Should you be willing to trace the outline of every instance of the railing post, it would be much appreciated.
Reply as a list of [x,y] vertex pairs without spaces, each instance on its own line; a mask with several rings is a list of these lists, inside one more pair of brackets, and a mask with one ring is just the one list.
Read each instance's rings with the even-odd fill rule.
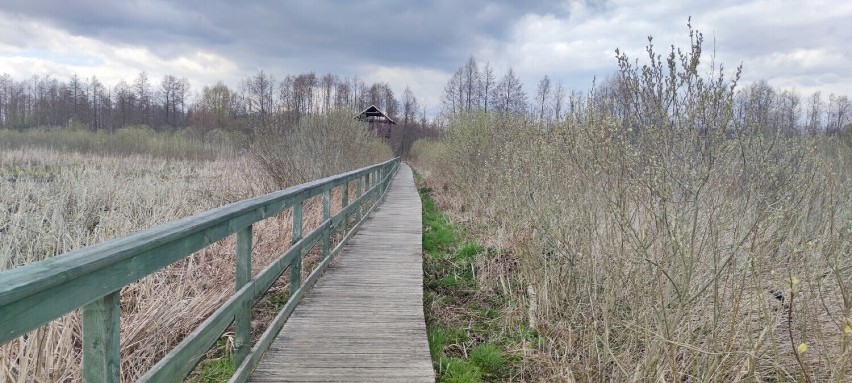
[[364,209],[362,205],[362,210],[364,210],[368,209],[371,204],[371,194],[369,193],[370,187],[370,172],[369,172],[365,174],[364,181],[364,193],[366,194],[365,203],[366,209]]
[[[243,301],[235,316],[235,335],[234,339],[235,355],[235,365],[239,366],[248,355],[250,351],[251,327],[251,304],[250,300],[247,296]],[[235,291],[239,290],[249,282],[251,278],[252,225],[249,225],[237,233],[236,283]]]
[[370,174],[369,172],[366,174],[364,174],[364,195],[366,196],[364,199],[364,205],[361,206],[361,210],[364,215],[367,215],[366,211],[370,206]]
[[372,199],[371,203],[371,207],[377,200],[377,188],[375,188],[377,184],[378,178],[378,170],[374,170],[371,174],[371,183],[370,187],[375,189],[371,195]]
[[368,209],[372,206],[375,195],[372,191],[371,189],[373,188],[375,181],[375,175],[374,171],[371,171],[368,175],[367,181],[368,185],[367,188],[371,191],[368,198],[369,202],[367,209]]
[[369,190],[370,186],[369,184],[370,174],[368,171],[363,177],[364,179],[364,188],[365,192]]
[[[290,296],[292,297],[301,286],[301,273],[302,251],[299,251],[290,263]],[[302,227],[303,205],[303,201],[299,201],[292,207],[292,230],[291,243],[294,244],[302,239]]]
[[88,383],[105,382],[113,382],[118,383],[120,379],[120,290],[106,295],[84,306],[83,311],[83,371],[84,381]]
[[[357,178],[356,189],[356,198],[360,198],[362,194],[363,175]],[[362,215],[362,211],[364,204],[362,199],[358,203],[359,205],[356,210],[356,222],[360,222]]]
[[[330,200],[331,188],[326,187],[323,193],[323,223],[329,220],[331,216],[330,209]],[[330,243],[330,238],[331,228],[329,223],[323,230],[323,257],[326,258],[330,255],[331,248]]]
[[386,178],[389,174],[389,170],[386,166],[382,166],[382,184],[381,188],[382,190],[382,194],[384,194],[387,188],[387,182]]
[[[341,199],[342,209],[344,209],[348,206],[349,202],[349,180],[347,180],[343,183],[342,188]],[[350,214],[345,214],[343,218],[343,233],[345,236],[348,230]]]
[[383,195],[386,189],[387,184],[385,179],[387,175],[388,174],[387,169],[384,165],[380,168],[381,176],[380,181],[381,185],[380,188],[381,190],[380,195]]

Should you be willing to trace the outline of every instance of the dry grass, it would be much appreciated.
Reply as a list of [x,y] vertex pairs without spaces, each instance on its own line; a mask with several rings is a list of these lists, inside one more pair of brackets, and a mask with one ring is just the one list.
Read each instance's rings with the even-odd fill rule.
[[151,155],[161,158],[179,159],[210,160],[226,156],[233,156],[237,147],[233,141],[240,141],[238,136],[216,131],[201,140],[197,131],[192,128],[174,132],[156,132],[145,125],[122,127],[113,133],[102,131],[93,132],[87,130],[69,129],[58,127],[40,127],[21,131],[0,129],[0,149],[15,149],[23,147],[45,147],[59,150],[110,156],[118,156],[131,154],[142,155]]
[[[3,240],[0,245],[0,264],[5,269],[32,262],[123,235],[266,191],[267,186],[257,184],[256,179],[263,179],[246,159],[233,159],[208,162],[168,161],[142,156],[115,158],[65,153],[40,149],[19,149],[0,152],[0,169],[5,179],[0,183],[0,218]],[[213,310],[231,292],[229,288],[233,283],[233,238],[210,247],[187,259],[122,289],[122,368],[125,378],[137,377]],[[7,381],[52,381],[79,380],[80,348],[80,317],[75,312],[0,348],[0,376]],[[269,236],[258,236],[255,249],[265,249],[275,246]],[[259,233],[275,232],[274,224],[263,223]]]
[[[211,161],[166,160],[144,155],[121,157],[104,157],[33,148],[0,150],[0,270],[16,267],[203,211],[235,201],[275,190],[289,178],[280,175],[273,180],[252,155]],[[123,381],[132,381],[144,373],[233,293],[235,237],[231,236],[189,257],[122,289],[121,353]],[[80,312],[74,312],[0,347],[0,380],[12,382],[80,381],[81,343]],[[254,226],[252,270],[256,273],[286,249],[290,243],[291,217],[289,210]],[[303,226],[306,233],[318,226],[322,218],[320,197],[306,201]],[[253,325],[255,335],[262,332],[272,315],[258,311]],[[343,171],[366,165],[358,161],[337,161],[329,171]],[[317,260],[309,256],[304,261],[303,272],[309,274]],[[332,212],[340,211],[340,190],[334,190]],[[321,163],[326,151],[301,152]],[[286,282],[280,281],[272,294],[282,294],[287,288]],[[372,157],[359,152],[359,159]],[[300,179],[301,175],[292,174],[291,180]],[[355,196],[353,184],[349,196]]]
[[[271,129],[261,130],[261,137],[252,144],[251,152],[258,162],[279,185],[295,182],[300,183],[332,175],[358,167],[352,164],[364,166],[381,162],[393,157],[389,146],[369,132],[366,124],[354,119],[349,113],[336,111],[321,115],[309,116],[302,119],[294,126],[288,127],[282,132]],[[314,153],[324,153],[321,158]]]
[[518,268],[479,264],[480,279],[502,281],[515,314],[506,331],[526,325],[537,329],[538,341],[520,345],[516,353],[524,359],[524,376],[535,381],[731,381],[849,381],[852,375],[852,171],[852,148],[848,137],[800,136],[765,125],[774,109],[734,108],[735,87],[739,71],[732,77],[716,66],[701,64],[702,34],[690,29],[691,47],[659,55],[649,43],[644,66],[618,51],[619,74],[607,84],[572,102],[572,110],[564,120],[546,128],[530,117],[477,113],[451,119],[448,133],[440,142],[416,142],[411,153],[429,171],[438,204],[450,209],[478,235],[478,242],[509,250],[508,263],[517,258]]
[[[479,264],[477,272],[482,288],[495,289],[516,283],[505,295],[517,297],[515,313],[530,311],[529,318],[520,319],[535,327],[543,339],[525,359],[532,363],[534,380],[561,381],[716,381],[781,380],[846,381],[852,374],[852,334],[843,331],[852,319],[852,263],[850,245],[852,234],[852,151],[838,140],[822,138],[749,136],[719,144],[712,167],[692,167],[667,156],[642,155],[625,143],[617,125],[604,121],[566,122],[545,133],[523,118],[505,119],[482,114],[456,119],[444,141],[414,144],[439,203],[479,234],[481,243],[508,250],[521,264],[516,272],[509,265]],[[795,350],[802,342],[809,346],[804,354]]]

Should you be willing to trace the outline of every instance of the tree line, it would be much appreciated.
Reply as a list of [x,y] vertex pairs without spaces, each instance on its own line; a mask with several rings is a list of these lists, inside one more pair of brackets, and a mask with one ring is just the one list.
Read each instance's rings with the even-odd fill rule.
[[[299,120],[304,116],[323,113],[336,110],[360,111],[373,104],[392,117],[404,117],[407,113],[410,120],[420,111],[420,107],[412,108],[416,102],[416,98],[410,88],[406,88],[402,100],[398,99],[390,84],[383,82],[378,82],[368,85],[357,77],[343,78],[333,74],[318,76],[313,72],[295,75],[288,75],[279,80],[269,73],[263,70],[241,81],[237,89],[231,89],[221,82],[203,88],[192,112],[196,121],[211,129],[230,128],[236,125],[243,126],[282,127]],[[404,108],[407,102],[410,108]]]
[[374,104],[400,123],[401,131],[392,137],[397,147],[401,147],[407,131],[408,141],[430,134],[430,125],[413,91],[407,87],[399,99],[388,82],[368,84],[356,77],[342,78],[331,73],[320,76],[313,72],[286,76],[279,80],[269,73],[262,70],[242,80],[235,89],[220,82],[206,86],[194,93],[187,79],[165,74],[159,81],[152,80],[145,72],[141,72],[129,83],[123,80],[112,86],[107,86],[95,76],[86,79],[73,74],[66,82],[51,76],[37,76],[24,80],[16,80],[8,74],[0,75],[0,129],[21,130],[36,127],[46,126],[114,132],[118,128],[131,125],[146,125],[156,130],[194,127],[202,137],[213,130],[241,132],[250,135],[259,130],[281,130],[297,122],[304,116],[342,110],[356,113]]
[[20,130],[40,126],[60,126],[112,131],[122,126],[143,124],[155,127],[184,127],[189,123],[190,95],[190,85],[188,79],[166,74],[156,85],[151,81],[145,72],[141,72],[130,84],[123,80],[109,88],[95,76],[87,79],[74,74],[65,82],[51,76],[34,76],[30,79],[17,81],[7,74],[0,75],[0,128]]
[[[340,77],[331,73],[319,75],[313,72],[286,76],[279,80],[266,71],[260,71],[240,81],[235,89],[220,82],[206,86],[194,93],[187,79],[167,74],[157,81],[141,71],[130,83],[123,80],[109,87],[94,76],[85,79],[73,74],[66,82],[51,76],[34,76],[25,80],[17,80],[6,74],[0,75],[0,129],[24,129],[42,126],[56,126],[112,132],[121,127],[131,125],[146,125],[158,130],[193,127],[203,136],[212,131],[237,131],[250,135],[259,129],[284,129],[306,116],[336,110],[346,110],[355,113],[373,104],[401,123],[402,133],[392,138],[398,148],[418,137],[436,134],[412,90],[407,87],[400,99],[387,82],[368,84],[356,77]],[[471,57],[453,73],[444,87],[440,104],[443,118],[472,111],[521,114],[537,119],[543,127],[565,120],[582,111],[589,94],[575,90],[569,91],[562,84],[546,75],[539,81],[532,96],[528,96],[516,72],[511,67],[499,77],[490,64],[481,65]],[[848,96],[816,92],[806,97],[793,90],[778,90],[762,81],[738,89],[734,99],[734,120],[738,126],[757,124],[788,132],[833,134],[849,129],[852,113]],[[622,76],[612,76],[593,87],[589,93],[610,109],[613,114],[628,118],[635,107],[624,96],[630,94]]]
[[[454,72],[444,87],[441,102],[442,116],[446,118],[463,113],[474,111],[492,112],[500,114],[521,114],[538,120],[543,127],[572,118],[581,118],[577,115],[587,109],[582,106],[589,101],[608,109],[610,115],[623,117],[626,121],[635,115],[640,102],[656,102],[663,103],[667,100],[628,100],[634,94],[623,76],[614,75],[594,85],[592,90],[587,93],[574,90],[568,91],[561,82],[554,81],[547,74],[539,81],[532,96],[528,96],[516,72],[511,67],[499,78],[490,63],[481,66],[474,57],[470,58]],[[831,94],[827,96],[818,91],[805,97],[795,90],[773,88],[764,80],[737,89],[733,99],[733,129],[743,129],[748,126],[760,126],[778,130],[788,133],[833,134],[852,131],[852,108],[848,96]]]

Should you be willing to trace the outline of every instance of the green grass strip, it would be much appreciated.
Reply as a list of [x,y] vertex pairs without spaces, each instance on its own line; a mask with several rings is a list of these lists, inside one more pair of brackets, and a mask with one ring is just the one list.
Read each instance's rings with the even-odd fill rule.
[[[487,250],[475,242],[464,242],[465,232],[453,225],[450,219],[438,209],[431,195],[431,190],[423,186],[422,175],[414,171],[423,206],[424,297],[429,346],[438,381],[448,383],[465,383],[506,380],[512,371],[512,360],[506,357],[499,338],[499,331],[488,323],[482,323],[496,317],[496,309],[490,305],[483,305],[473,298],[477,288],[474,272],[474,263],[478,257],[487,254]],[[444,317],[444,312],[457,312],[460,307],[464,313],[465,321],[455,322]]]

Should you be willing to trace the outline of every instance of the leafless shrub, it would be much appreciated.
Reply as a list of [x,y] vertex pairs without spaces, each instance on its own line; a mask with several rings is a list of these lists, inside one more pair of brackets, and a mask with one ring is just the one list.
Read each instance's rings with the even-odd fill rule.
[[264,130],[254,141],[251,152],[269,175],[281,186],[294,181],[304,182],[387,160],[392,157],[392,152],[386,144],[369,132],[365,124],[354,119],[352,115],[344,112],[330,112],[323,115],[307,116],[291,127]]
[[[619,55],[620,73],[614,80],[590,93],[582,109],[544,132],[525,116],[501,117],[483,113],[462,115],[451,121],[448,133],[440,142],[416,142],[411,153],[426,170],[442,202],[487,238],[519,257],[519,270],[500,278],[515,280],[512,302],[521,310],[534,307],[536,328],[547,341],[537,346],[542,381],[710,381],[779,380],[846,381],[852,372],[849,324],[852,320],[852,247],[852,189],[849,182],[852,163],[849,147],[838,139],[792,135],[760,126],[736,128],[731,121],[731,104],[737,76],[728,81],[722,68],[711,67],[710,77],[700,76],[702,35],[691,30],[692,44],[686,53],[675,49],[663,60],[649,43],[647,64],[640,66]],[[487,273],[502,269],[490,264],[480,266]]]

